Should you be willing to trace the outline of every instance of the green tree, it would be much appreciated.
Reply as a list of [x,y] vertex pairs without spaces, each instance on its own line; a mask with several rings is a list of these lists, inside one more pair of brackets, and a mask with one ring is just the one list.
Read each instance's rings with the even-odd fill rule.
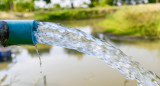
[[34,0],[14,0],[14,4],[15,8],[14,6],[15,10],[16,11],[26,11],[26,12],[30,11],[34,11]]
[[47,4],[51,3],[51,0],[44,0]]
[[8,8],[13,11],[14,11],[14,6],[13,2],[15,1],[11,0],[7,0]]
[[95,7],[99,5],[99,0],[90,0],[91,2],[89,5],[89,7]]
[[149,3],[159,3],[159,0],[149,0]]
[[8,10],[6,4],[4,0],[0,0],[0,10]]
[[54,4],[53,7],[56,8],[61,8],[60,4]]
[[100,0],[100,2],[99,2],[101,6],[110,5],[112,5],[113,1],[114,0]]
[[0,0],[0,9],[3,10],[14,10],[13,1],[14,0]]

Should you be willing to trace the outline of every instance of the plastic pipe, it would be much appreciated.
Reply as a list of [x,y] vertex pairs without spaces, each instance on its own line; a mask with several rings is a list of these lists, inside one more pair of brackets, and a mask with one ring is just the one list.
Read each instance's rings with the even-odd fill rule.
[[0,45],[4,45],[8,39],[9,37],[9,28],[7,23],[3,21],[0,21]]
[[34,45],[34,38],[33,34],[34,35],[33,31],[36,31],[38,27],[38,22],[34,20],[2,20],[7,23],[9,31],[9,35],[8,39],[5,43],[5,45],[26,45],[24,44],[30,45]]

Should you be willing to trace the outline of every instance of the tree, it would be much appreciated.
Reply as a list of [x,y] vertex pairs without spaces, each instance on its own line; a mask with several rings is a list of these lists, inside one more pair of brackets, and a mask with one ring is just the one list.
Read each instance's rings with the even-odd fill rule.
[[7,11],[5,10],[19,11],[33,11],[34,9],[34,0],[0,0],[0,10],[4,10]]
[[73,8],[74,10],[74,7],[73,0],[70,0],[72,10]]
[[99,2],[101,6],[110,5],[114,4],[113,3],[113,0],[100,0],[100,2]]
[[57,9],[61,8],[60,4],[54,4],[53,7],[55,8],[59,8]]
[[51,3],[51,0],[44,0],[47,4]]
[[91,2],[89,5],[89,7],[94,7],[99,5],[99,0],[90,0]]
[[14,9],[13,0],[5,0],[6,8],[6,9],[11,10],[13,11]]
[[159,3],[159,0],[149,0],[149,3]]
[[26,11],[26,12],[30,11],[34,11],[34,0],[14,0],[14,5],[15,11]]

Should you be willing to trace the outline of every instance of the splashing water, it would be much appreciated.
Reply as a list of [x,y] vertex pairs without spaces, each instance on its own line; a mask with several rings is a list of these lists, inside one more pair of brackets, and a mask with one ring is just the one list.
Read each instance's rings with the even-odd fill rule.
[[131,57],[130,57],[126,55],[120,50],[102,40],[97,39],[90,35],[77,29],[63,26],[58,24],[47,22],[39,22],[39,25],[37,31],[34,31],[34,35],[36,39],[35,42],[36,43],[46,44],[59,46],[71,49],[75,49],[76,50],[87,54],[90,55],[98,56],[99,58],[111,67],[118,70],[121,73],[128,79],[135,80],[137,80],[138,84],[138,86],[159,86],[157,81],[159,81],[160,80],[158,76],[154,73],[150,71],[144,69],[139,63],[132,60]]

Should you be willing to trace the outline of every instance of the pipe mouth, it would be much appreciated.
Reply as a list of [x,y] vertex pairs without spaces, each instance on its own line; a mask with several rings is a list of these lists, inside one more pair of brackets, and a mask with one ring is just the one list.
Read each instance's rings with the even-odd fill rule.
[[9,29],[8,24],[4,21],[0,21],[0,45],[6,46],[5,45],[5,44],[7,41],[9,37]]
[[38,26],[37,27],[37,22],[34,20],[4,20],[7,24],[9,28],[9,37],[6,43],[7,46],[12,45],[34,45],[34,40],[35,40],[33,36],[34,36],[34,32],[32,31],[35,31]]

